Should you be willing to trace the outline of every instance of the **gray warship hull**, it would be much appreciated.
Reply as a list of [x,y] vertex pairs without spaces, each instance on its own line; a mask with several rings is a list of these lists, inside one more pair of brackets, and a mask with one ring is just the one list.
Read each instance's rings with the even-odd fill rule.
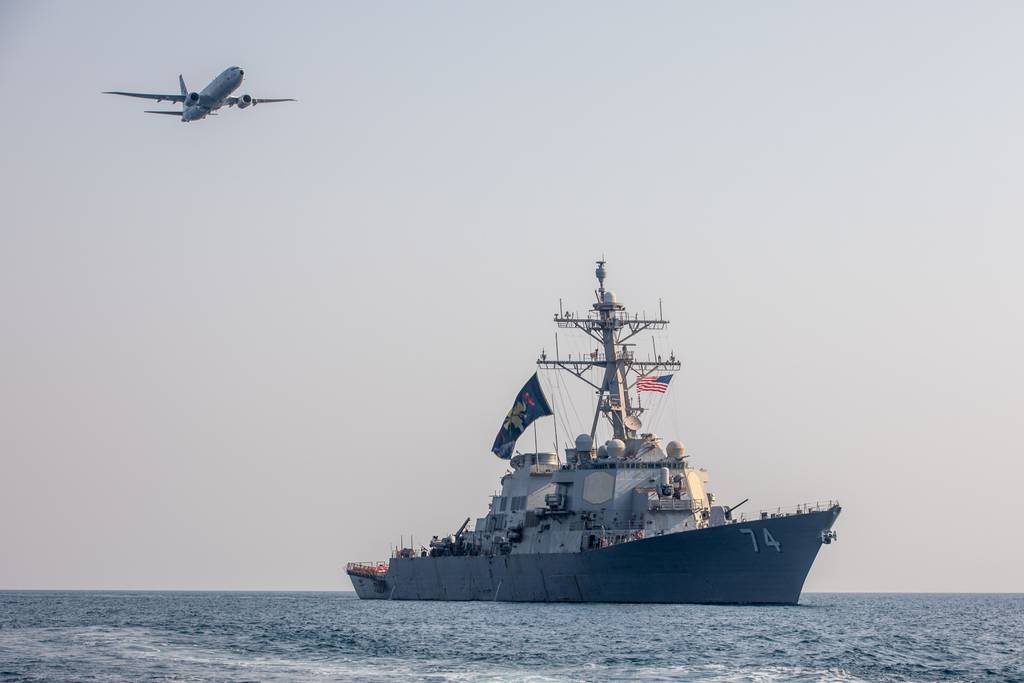
[[357,593],[362,599],[550,602],[749,604],[797,604],[807,575],[822,543],[832,540],[828,533],[842,509],[838,505],[826,510],[733,523],[642,539],[584,552],[393,558],[383,576],[372,577],[349,574]]

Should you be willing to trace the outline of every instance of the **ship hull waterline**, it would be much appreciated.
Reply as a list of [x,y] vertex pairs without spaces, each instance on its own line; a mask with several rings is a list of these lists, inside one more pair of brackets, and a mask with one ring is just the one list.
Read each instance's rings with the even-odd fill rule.
[[836,506],[827,510],[747,521],[633,541],[599,549],[569,553],[515,554],[500,556],[461,556],[393,558],[385,575],[378,578],[349,574],[357,595],[363,599],[475,601],[737,604],[797,604],[808,572],[823,542],[824,532],[830,530],[842,508]]

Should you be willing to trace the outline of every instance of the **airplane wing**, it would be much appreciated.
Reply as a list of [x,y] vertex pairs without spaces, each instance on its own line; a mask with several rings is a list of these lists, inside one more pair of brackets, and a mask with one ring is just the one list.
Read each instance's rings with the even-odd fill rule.
[[[294,102],[298,100],[291,98],[280,98],[276,99],[266,98],[251,98],[251,101],[244,103],[244,106],[254,105],[262,103],[289,102]],[[225,99],[225,104],[230,107],[238,105],[243,99],[243,97],[232,96]]]
[[180,111],[163,111],[145,110],[144,113],[149,113],[170,115],[181,116],[184,114]]
[[155,100],[158,102],[162,101],[179,102],[184,102],[186,96],[179,94],[155,94],[137,93],[118,91],[105,91],[101,94],[110,94]]

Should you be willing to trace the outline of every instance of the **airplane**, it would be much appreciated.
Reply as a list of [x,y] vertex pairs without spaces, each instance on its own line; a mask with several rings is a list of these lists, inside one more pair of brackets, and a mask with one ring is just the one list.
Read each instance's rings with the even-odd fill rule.
[[153,94],[116,91],[106,91],[101,94],[111,94],[162,101],[178,102],[182,103],[182,111],[162,111],[146,110],[145,113],[172,115],[179,116],[182,122],[198,121],[209,115],[216,115],[217,110],[225,106],[236,106],[241,109],[263,103],[297,101],[291,98],[277,99],[257,99],[246,93],[240,97],[231,95],[240,85],[244,76],[244,70],[237,66],[232,66],[221,73],[200,92],[188,91],[183,78],[179,75],[180,94]]

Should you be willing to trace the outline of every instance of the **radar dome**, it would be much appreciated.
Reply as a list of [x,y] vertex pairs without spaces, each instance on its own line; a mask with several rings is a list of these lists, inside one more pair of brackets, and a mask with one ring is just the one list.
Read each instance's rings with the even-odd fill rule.
[[616,304],[617,300],[615,293],[609,290],[604,292],[603,297],[603,303],[608,304]]
[[611,439],[605,445],[608,456],[615,459],[621,458],[625,452],[625,446],[624,442],[618,439]]
[[669,442],[667,445],[666,450],[668,456],[673,459],[679,460],[683,458],[685,454],[685,447],[682,442],[674,440]]
[[591,451],[593,444],[591,437],[587,434],[581,434],[576,437],[575,442],[576,450],[589,453]]
[[607,459],[608,455],[607,449],[605,445],[600,445],[597,450],[597,457],[600,459]]

